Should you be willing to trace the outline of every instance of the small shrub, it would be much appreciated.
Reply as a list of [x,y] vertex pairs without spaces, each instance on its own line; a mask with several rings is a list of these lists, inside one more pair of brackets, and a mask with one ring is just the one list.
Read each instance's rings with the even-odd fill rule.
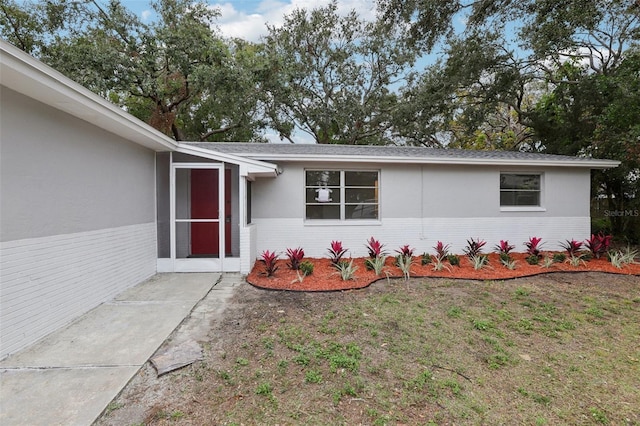
[[507,240],[500,240],[500,243],[495,246],[494,245],[494,250],[500,254],[502,260],[502,255],[504,254],[508,256],[509,256],[510,252],[515,248],[515,246],[510,244]]
[[397,250],[395,251],[401,256],[408,257],[412,257],[414,252],[414,249],[409,246],[408,244],[401,247]]
[[501,252],[499,255],[500,261],[504,263],[504,262],[512,260],[510,254],[505,252]]
[[367,241],[367,245],[366,245],[368,252],[370,258],[375,258],[386,255],[386,252],[383,250],[384,244],[382,244],[377,240],[376,240],[372,237]]
[[314,266],[312,262],[308,261],[302,261],[299,266],[299,270],[306,276],[310,275],[312,274],[314,270]]
[[579,252],[582,247],[583,243],[572,239],[571,241],[567,240],[566,239],[565,243],[561,243],[561,245],[565,251],[566,251],[568,256],[571,257],[577,256]]
[[378,256],[374,258],[366,259],[365,262],[365,266],[368,270],[372,270],[374,271],[376,275],[380,275],[383,271],[385,264],[386,258],[383,254],[382,256]]
[[554,262],[553,258],[549,256],[545,256],[542,260],[542,264],[541,267],[548,268],[550,268],[552,265],[553,267]]
[[467,246],[463,250],[464,252],[469,258],[476,257],[482,254],[482,248],[487,242],[479,239],[477,241],[471,238],[467,241]]
[[563,253],[555,253],[553,256],[553,261],[556,263],[561,263],[565,261],[566,259],[566,255]]
[[509,254],[503,253],[507,256],[503,258],[502,253],[500,260],[503,265],[508,269],[513,271],[516,267],[517,263],[517,261],[512,259],[507,255]]
[[585,261],[581,255],[575,255],[567,258],[566,262],[570,264],[572,266],[576,267],[580,266],[580,264],[586,265]]
[[276,271],[277,271],[278,267],[276,264],[277,263],[278,255],[274,252],[270,252],[269,250],[265,250],[261,255],[260,260],[264,263],[265,267],[265,273],[267,277],[273,276]]
[[437,259],[435,260],[443,261],[449,254],[450,245],[448,244],[444,244],[440,241],[438,241],[436,245],[436,246],[433,247],[436,253],[435,258]]
[[539,255],[530,254],[530,255],[526,257],[526,260],[528,264],[533,265],[538,265],[539,261],[540,260]]
[[620,250],[614,251],[616,252],[609,251],[608,254],[609,261],[613,264],[612,265],[621,270],[623,266],[630,264],[636,264],[635,258],[638,254],[638,250],[633,250],[629,247],[627,247],[624,252]]
[[613,252],[608,252],[608,257],[611,264],[618,269],[622,269],[624,265],[623,258],[624,254],[620,251],[617,251]]
[[432,256],[425,252],[421,256],[421,265],[423,265],[423,266],[431,263],[432,261]]
[[636,256],[637,257],[639,253],[637,250],[632,250],[628,245],[623,253],[624,262],[628,264],[635,264],[639,263],[635,261]]
[[447,257],[447,259],[450,265],[454,266],[458,266],[460,265],[460,261],[459,256],[458,256],[454,254],[449,254]]
[[525,247],[527,248],[526,253],[530,255],[532,255],[539,256],[541,247],[543,244],[541,243],[542,239],[537,237],[530,237],[528,241],[524,243]]
[[596,235],[592,234],[590,238],[585,241],[585,245],[591,254],[595,258],[599,258],[608,251],[611,244],[612,239],[612,235],[607,235],[600,233]]
[[437,257],[436,257],[434,262],[433,265],[433,270],[436,271],[441,271],[442,269],[446,269],[450,271],[451,271],[451,268],[443,263],[443,261]]
[[301,262],[304,256],[304,250],[299,247],[295,249],[288,248],[286,251],[286,254],[289,260],[287,264],[288,267],[293,270],[298,270]]
[[410,277],[411,268],[413,264],[413,257],[406,255],[399,255],[396,259],[396,264],[399,268],[403,274],[404,280],[408,280]]
[[489,262],[489,260],[488,256],[479,254],[480,255],[474,255],[469,257],[469,260],[474,268],[474,270],[480,270],[487,266]]
[[340,262],[342,258],[346,253],[347,249],[343,248],[341,241],[332,241],[330,247],[328,251],[332,264],[336,265]]
[[358,267],[353,265],[353,260],[348,261],[350,262],[345,261],[341,261],[334,265],[337,270],[337,274],[340,276],[343,281],[352,280]]

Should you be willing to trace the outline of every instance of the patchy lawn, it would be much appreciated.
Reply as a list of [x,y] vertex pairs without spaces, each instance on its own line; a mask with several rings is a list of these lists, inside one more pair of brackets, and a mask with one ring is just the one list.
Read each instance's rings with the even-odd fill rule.
[[247,424],[375,425],[424,424],[588,424],[640,425],[640,277],[598,273],[559,273],[504,281],[467,281],[436,278],[380,281],[365,289],[330,293],[275,292],[240,286],[222,322],[212,325],[209,342],[205,344],[206,360],[156,379],[153,369],[145,367],[96,424],[189,424],[196,425]]

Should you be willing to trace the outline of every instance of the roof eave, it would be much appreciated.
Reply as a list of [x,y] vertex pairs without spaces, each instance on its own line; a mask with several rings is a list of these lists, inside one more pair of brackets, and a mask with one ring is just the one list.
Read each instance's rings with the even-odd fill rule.
[[181,143],[180,142],[174,152],[197,156],[203,158],[239,165],[241,170],[241,175],[252,178],[257,177],[276,177],[278,174],[278,165],[255,159],[245,157],[197,147]]
[[237,155],[255,160],[276,161],[323,162],[358,163],[384,163],[407,164],[423,164],[472,165],[526,166],[541,167],[573,167],[595,169],[607,169],[614,168],[620,165],[620,161],[594,159],[574,160],[549,160],[545,159],[533,160],[488,158],[422,157],[415,157],[411,158],[394,156],[334,156],[312,155],[282,154],[246,153]]

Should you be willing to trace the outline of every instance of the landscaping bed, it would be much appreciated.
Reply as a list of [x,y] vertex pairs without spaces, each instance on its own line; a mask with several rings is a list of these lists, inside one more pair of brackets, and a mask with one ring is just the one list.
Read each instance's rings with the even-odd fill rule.
[[[469,259],[463,255],[459,256],[459,266],[453,266],[445,261],[443,270],[438,271],[434,270],[434,263],[423,265],[421,256],[414,256],[409,276],[415,278],[426,277],[483,280],[503,280],[556,272],[601,272],[630,275],[640,275],[640,264],[627,264],[618,270],[606,257],[581,261],[575,267],[566,261],[558,262],[545,266],[543,260],[537,265],[527,263],[528,253],[511,253],[510,257],[516,262],[514,270],[509,269],[502,264],[497,253],[487,254],[488,262],[482,269],[476,270]],[[377,275],[365,266],[366,258],[352,258],[355,269],[352,279],[343,280],[329,258],[304,258],[315,266],[312,274],[305,276],[289,268],[285,259],[281,259],[276,262],[277,270],[272,276],[266,276],[264,262],[258,261],[247,278],[248,283],[260,288],[276,290],[305,291],[334,291],[363,288],[378,280],[389,278],[400,278],[405,275],[395,263],[396,259],[390,255],[385,262],[385,268],[381,275]],[[553,253],[548,253],[546,257],[553,258]]]

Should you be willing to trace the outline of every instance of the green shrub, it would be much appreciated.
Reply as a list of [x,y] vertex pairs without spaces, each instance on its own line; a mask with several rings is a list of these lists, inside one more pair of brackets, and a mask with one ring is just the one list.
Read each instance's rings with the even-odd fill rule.
[[540,258],[538,255],[532,254],[526,257],[526,259],[527,263],[531,265],[538,265],[539,263]]
[[555,253],[553,256],[553,262],[557,263],[561,263],[565,261],[566,259],[566,255],[563,253]]
[[299,266],[299,270],[306,276],[310,275],[313,273],[314,267],[313,263],[310,261],[302,261]]
[[460,262],[459,256],[458,256],[454,254],[451,254],[447,256],[447,259],[450,265],[455,266],[459,266]]

